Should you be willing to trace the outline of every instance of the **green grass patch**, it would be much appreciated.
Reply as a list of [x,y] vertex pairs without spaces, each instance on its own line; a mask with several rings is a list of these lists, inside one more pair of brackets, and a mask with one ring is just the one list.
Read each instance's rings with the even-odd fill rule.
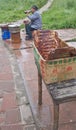
[[24,11],[31,8],[32,5],[37,5],[39,8],[43,6],[47,1],[48,0],[0,0],[0,23],[10,22],[15,21],[20,19],[25,18],[25,16]]
[[[52,5],[50,9],[42,14],[43,28],[46,29],[55,29],[70,28],[76,28],[76,0],[54,0]],[[46,0],[0,0],[0,23],[4,23],[16,21],[21,19],[25,18],[26,14],[25,16],[24,11],[31,8],[31,6],[35,4],[36,5],[40,8],[41,7],[48,1]]]
[[70,40],[67,40],[67,42],[76,42],[76,38],[74,38]]
[[76,0],[54,0],[54,1],[51,8],[48,8],[50,9],[46,12],[44,12],[42,16],[43,20],[43,28],[47,28],[50,29],[48,28],[53,29],[58,29],[62,28],[60,29],[65,28],[76,28]]

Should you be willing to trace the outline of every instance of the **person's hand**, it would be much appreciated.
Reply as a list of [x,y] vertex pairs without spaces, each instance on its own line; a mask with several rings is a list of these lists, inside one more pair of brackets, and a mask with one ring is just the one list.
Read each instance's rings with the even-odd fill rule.
[[23,22],[26,24],[29,24],[31,21],[27,16]]

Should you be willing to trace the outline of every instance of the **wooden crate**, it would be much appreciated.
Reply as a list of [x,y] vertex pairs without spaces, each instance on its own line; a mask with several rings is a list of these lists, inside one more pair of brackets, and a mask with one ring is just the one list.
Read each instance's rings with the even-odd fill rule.
[[63,58],[52,60],[47,60],[43,59],[43,58],[40,54],[38,50],[35,45],[36,44],[33,44],[34,54],[36,64],[39,71],[40,72],[45,83],[48,84],[56,82],[64,81],[69,79],[73,79],[76,78],[76,56],[73,57]]

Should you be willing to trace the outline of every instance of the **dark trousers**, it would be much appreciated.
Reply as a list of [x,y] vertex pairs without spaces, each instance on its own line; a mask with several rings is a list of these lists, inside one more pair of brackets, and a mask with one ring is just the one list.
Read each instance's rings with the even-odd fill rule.
[[36,29],[31,27],[31,24],[27,24],[25,25],[26,35],[28,35],[28,38],[31,39],[32,37],[32,33],[34,30],[38,30]]

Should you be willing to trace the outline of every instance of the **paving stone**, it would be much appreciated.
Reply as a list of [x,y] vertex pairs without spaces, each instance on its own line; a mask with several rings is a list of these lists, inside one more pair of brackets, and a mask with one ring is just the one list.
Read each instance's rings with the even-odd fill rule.
[[28,125],[15,124],[11,125],[4,125],[0,127],[0,130],[36,130],[36,126],[34,124]]
[[0,127],[0,130],[24,130],[24,126],[19,124],[14,124],[16,125],[5,125]]
[[76,49],[76,42],[67,42],[68,46],[75,47]]
[[1,108],[2,111],[6,111],[10,109],[18,107],[17,106],[16,96],[15,92],[11,92],[13,93],[7,93],[9,94],[5,93],[5,95],[4,93],[3,100]]
[[10,92],[14,91],[14,82],[10,80],[11,81],[2,81],[4,82],[0,81],[0,91],[3,91]]
[[8,57],[4,58],[3,54],[1,57],[0,55],[0,62],[1,60],[0,66],[1,68],[3,64],[3,68],[6,64],[7,65],[9,66],[9,63],[8,65],[9,61],[5,59]]
[[17,96],[18,101],[17,99],[18,103],[18,105],[28,104],[27,103],[27,98],[25,96],[21,97]]
[[62,40],[66,41],[76,38],[76,29],[58,29],[60,30],[55,30],[57,31],[59,36]]
[[4,117],[0,117],[0,125],[1,125],[5,122],[5,118]]
[[53,126],[51,125],[45,127],[44,126],[42,127],[38,127],[39,130],[53,130]]
[[0,76],[0,80],[12,80],[13,78],[13,77],[12,73],[1,73]]
[[59,125],[59,130],[76,130],[76,122],[69,123],[68,121],[68,123],[64,123]]
[[22,120],[22,122],[28,125],[29,124],[35,123],[34,122],[31,110],[30,111],[30,106],[28,105],[22,105],[21,107],[20,105],[20,109]]
[[21,116],[19,108],[15,109],[14,109],[7,111],[6,110],[6,114],[5,123],[8,124],[14,124],[22,122],[21,121]]
[[2,62],[2,66],[0,63],[0,73],[11,73],[11,71],[12,73],[11,68],[8,64],[8,61],[6,65],[6,62],[4,65]]
[[34,125],[29,125],[24,127],[24,130],[36,130],[36,126],[33,124]]
[[0,125],[4,124],[5,122],[5,112],[0,112]]

